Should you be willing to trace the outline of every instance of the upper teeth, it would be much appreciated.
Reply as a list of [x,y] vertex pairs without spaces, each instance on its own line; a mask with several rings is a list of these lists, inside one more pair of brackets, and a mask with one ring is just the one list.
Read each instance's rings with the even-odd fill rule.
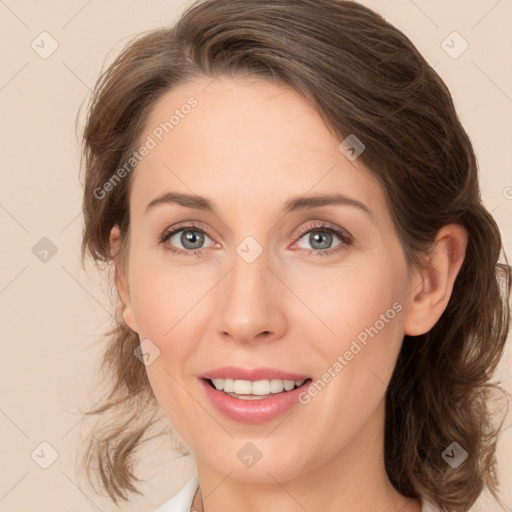
[[287,391],[293,390],[295,386],[300,387],[304,382],[304,380],[297,380],[299,381],[277,379],[253,381],[216,378],[211,380],[217,390],[222,390],[226,392],[233,392],[237,394],[267,395],[271,393],[279,393],[283,391],[283,389]]

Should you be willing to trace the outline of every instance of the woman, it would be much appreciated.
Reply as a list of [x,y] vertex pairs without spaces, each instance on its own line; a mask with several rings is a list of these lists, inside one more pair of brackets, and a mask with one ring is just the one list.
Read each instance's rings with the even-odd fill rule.
[[83,254],[112,266],[119,302],[119,321],[110,334],[102,366],[115,379],[105,402],[90,413],[115,418],[110,430],[98,428],[91,437],[83,462],[92,477],[94,473],[115,502],[138,490],[132,468],[136,449],[149,435],[161,412],[196,460],[197,476],[158,511],[294,510],[411,512],[468,510],[486,486],[498,498],[495,453],[499,424],[489,411],[493,391],[501,389],[490,380],[502,354],[509,325],[510,267],[498,262],[503,244],[496,223],[481,202],[475,156],[445,84],[402,33],[369,9],[353,2],[329,0],[208,0],[193,5],[173,28],[148,32],[130,43],[99,80],[91,100],[84,136],[83,164],[85,173]]

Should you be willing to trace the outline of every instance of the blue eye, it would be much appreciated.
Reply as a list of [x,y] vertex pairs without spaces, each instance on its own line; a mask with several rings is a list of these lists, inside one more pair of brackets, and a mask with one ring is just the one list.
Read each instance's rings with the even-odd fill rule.
[[[349,234],[340,229],[321,223],[319,223],[312,226],[308,226],[299,233],[299,243],[304,237],[310,245],[312,249],[304,248],[309,250],[309,254],[319,255],[323,256],[332,254],[346,248],[352,244],[352,240]],[[337,238],[339,242],[333,246],[333,238]]]
[[[338,236],[332,233],[325,231],[315,230],[311,230],[307,235],[307,241],[312,245],[312,249],[317,250],[323,250],[331,248],[334,237]],[[306,238],[306,234],[300,239]],[[319,245],[316,247],[313,245]]]
[[[178,240],[184,249],[193,250],[202,248],[205,238],[206,234],[203,232],[195,230],[182,230],[169,234],[167,239],[176,247]],[[180,237],[178,235],[181,233]]]
[[[308,250],[310,255],[321,256],[330,255],[344,249],[347,249],[353,242],[351,235],[347,231],[320,222],[313,225],[306,226],[295,237],[299,242],[304,238],[310,244],[311,248],[299,246],[303,249]],[[208,248],[204,246],[206,239],[213,241],[209,235],[202,229],[198,226],[189,223],[189,225],[181,226],[170,231],[166,231],[159,239],[160,243],[164,244],[165,248],[174,253],[189,256],[194,256],[202,254],[202,249]],[[333,246],[333,241],[336,237],[339,242]]]
[[191,225],[182,226],[171,231],[165,232],[160,239],[160,243],[165,244],[166,248],[175,253],[190,255],[197,255],[201,254],[201,250],[205,241],[205,237],[211,240],[211,239],[202,229],[197,226]]

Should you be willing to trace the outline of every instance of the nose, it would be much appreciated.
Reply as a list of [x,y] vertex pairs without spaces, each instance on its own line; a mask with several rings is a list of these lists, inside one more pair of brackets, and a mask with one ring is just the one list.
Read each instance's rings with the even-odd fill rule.
[[224,339],[246,344],[258,343],[264,340],[271,341],[283,337],[287,328],[287,320],[285,303],[287,295],[283,284],[269,267],[269,260],[265,251],[254,261],[249,263],[237,254],[234,254],[233,267],[220,284],[219,305],[216,310],[217,330]]

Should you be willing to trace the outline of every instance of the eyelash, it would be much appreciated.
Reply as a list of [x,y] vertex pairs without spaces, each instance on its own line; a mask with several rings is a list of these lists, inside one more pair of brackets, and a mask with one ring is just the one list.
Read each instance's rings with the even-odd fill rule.
[[[306,233],[317,231],[336,235],[342,242],[333,248],[323,250],[313,249],[309,249],[309,255],[322,256],[327,256],[342,250],[346,250],[353,242],[352,237],[345,231],[322,222],[317,222],[301,229],[295,236],[299,241]],[[164,232],[159,238],[159,243],[164,244],[175,234],[182,231],[198,231],[212,238],[205,230],[190,221],[187,225],[180,226],[170,231]],[[188,256],[198,256],[202,254],[203,249],[189,250],[183,250],[175,248],[168,244],[165,248],[175,254],[185,254]]]
[[352,237],[344,230],[322,222],[316,222],[301,229],[295,236],[299,240],[306,234],[316,231],[336,235],[341,241],[341,243],[333,248],[321,250],[309,249],[308,255],[323,256],[328,256],[342,250],[346,250],[353,242]]

